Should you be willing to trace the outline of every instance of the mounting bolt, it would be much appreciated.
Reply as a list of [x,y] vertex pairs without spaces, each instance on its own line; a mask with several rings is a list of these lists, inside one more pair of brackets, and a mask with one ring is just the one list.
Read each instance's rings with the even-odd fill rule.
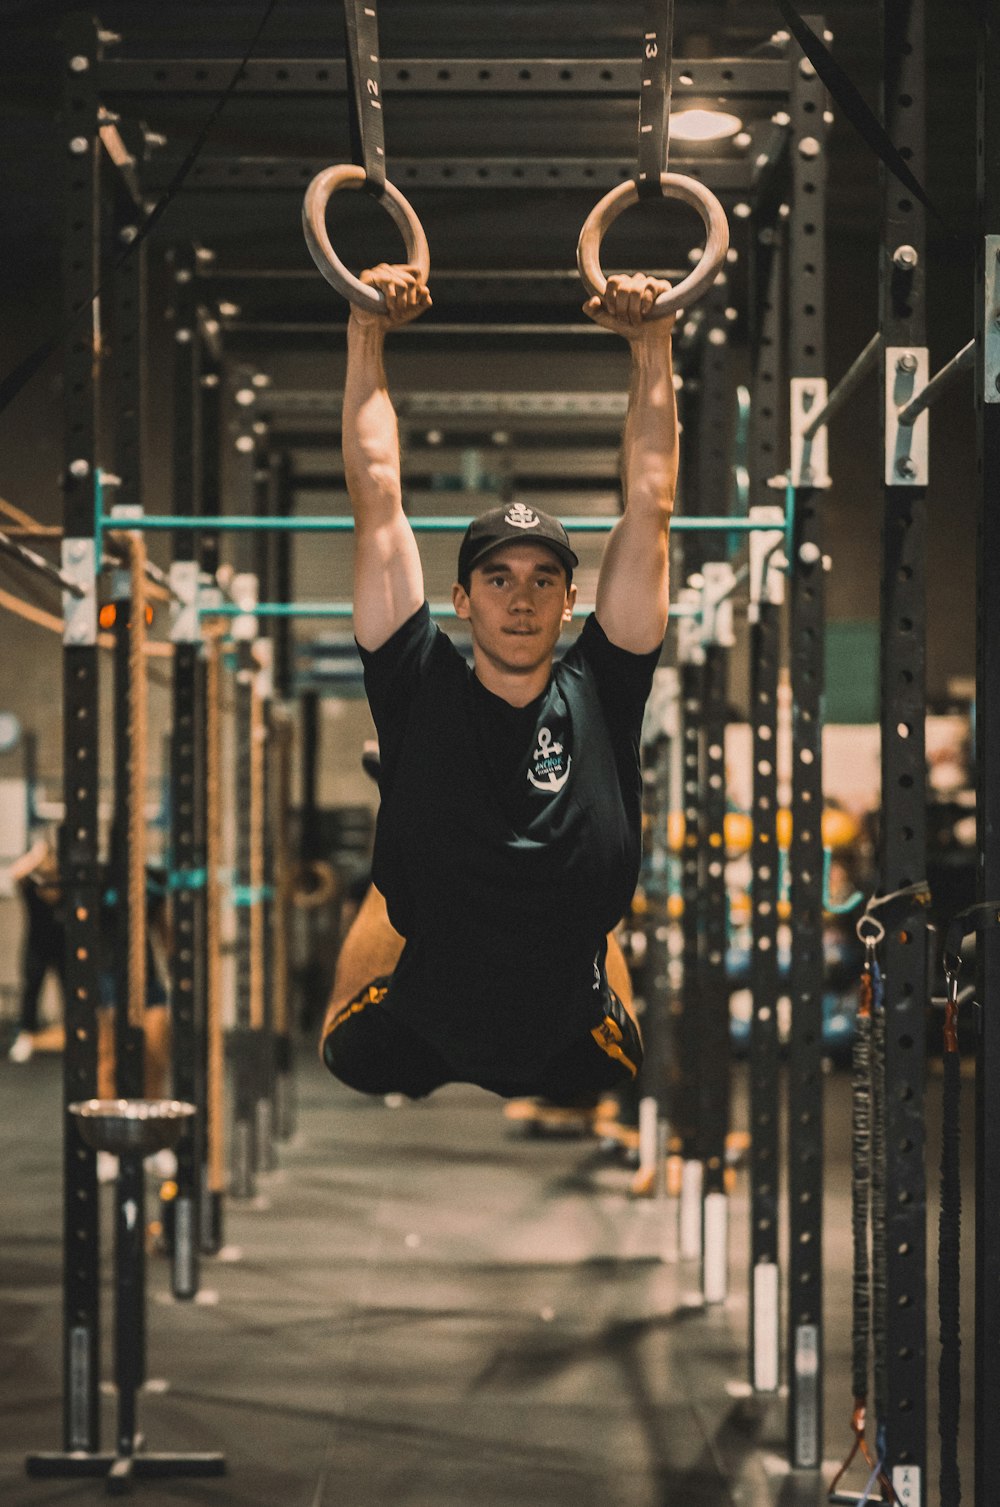
[[905,244],[898,247],[893,254],[892,259],[894,266],[900,270],[911,271],[917,267],[919,259],[916,249],[912,245]]
[[192,338],[192,332],[190,328],[182,327],[175,330],[175,341],[180,344],[185,344],[190,342]]
[[68,552],[71,563],[82,563],[86,556],[87,548],[85,542],[81,540],[77,540],[72,543]]
[[90,474],[90,464],[86,459],[80,458],[72,461],[68,468],[71,475],[77,478],[84,478]]
[[138,228],[133,225],[128,225],[121,228],[119,232],[119,238],[122,243],[126,245],[131,245],[135,240],[138,234]]
[[798,145],[798,150],[801,157],[809,160],[817,158],[821,151],[821,146],[819,142],[815,137],[807,136],[802,139]]
[[814,565],[821,560],[822,556],[819,546],[814,542],[805,542],[800,547],[798,553],[799,560],[804,564],[808,566]]
[[918,365],[918,360],[916,355],[911,352],[906,352],[898,357],[896,365],[898,371],[909,374],[916,372]]
[[69,152],[75,155],[81,155],[87,152],[89,145],[88,137],[80,136],[75,136],[69,142]]
[[908,455],[899,458],[896,463],[896,470],[899,475],[906,478],[913,478],[916,474],[916,467],[912,458]]
[[190,269],[181,267],[175,274],[175,281],[179,284],[187,284],[191,282],[192,278],[192,273]]
[[72,72],[77,73],[81,73],[88,70],[90,66],[90,60],[84,55],[76,55],[69,59],[69,67]]

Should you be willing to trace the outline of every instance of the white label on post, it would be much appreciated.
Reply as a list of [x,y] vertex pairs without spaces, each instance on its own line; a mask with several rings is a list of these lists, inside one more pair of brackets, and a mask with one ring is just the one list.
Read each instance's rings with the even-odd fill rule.
[[[658,1151],[658,1108],[656,1099],[650,1095],[640,1100],[639,1107],[639,1169],[644,1172],[656,1167]],[[658,1170],[662,1177],[662,1169]]]
[[776,1263],[759,1263],[753,1269],[753,1386],[757,1392],[777,1392],[779,1384],[779,1269]]
[[704,1202],[703,1294],[706,1303],[722,1303],[726,1300],[728,1283],[728,1200],[724,1193],[716,1192],[706,1195]]
[[921,1507],[922,1502],[921,1485],[921,1470],[919,1466],[911,1465],[895,1465],[892,1471],[892,1484],[898,1507]]
[[682,1260],[699,1260],[702,1252],[702,1195],[703,1169],[701,1161],[685,1161],[682,1176],[679,1224],[679,1252]]

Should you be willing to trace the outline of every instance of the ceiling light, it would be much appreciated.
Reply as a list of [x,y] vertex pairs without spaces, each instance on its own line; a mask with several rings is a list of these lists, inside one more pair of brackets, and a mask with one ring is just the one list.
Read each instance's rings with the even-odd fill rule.
[[743,122],[739,117],[727,112],[701,108],[692,108],[671,115],[670,134],[672,140],[688,142],[709,142],[733,137],[742,130]]

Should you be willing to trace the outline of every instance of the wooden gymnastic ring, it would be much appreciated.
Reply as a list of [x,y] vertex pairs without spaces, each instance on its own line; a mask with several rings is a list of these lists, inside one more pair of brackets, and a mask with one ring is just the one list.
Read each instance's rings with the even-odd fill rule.
[[[298,863],[293,869],[291,894],[292,902],[297,909],[308,910],[318,908],[328,903],[336,893],[337,885],[336,876],[330,864],[319,860]],[[310,887],[308,883],[310,879],[316,882]]]
[[[661,186],[664,197],[682,200],[698,210],[706,229],[706,245],[698,264],[692,272],[667,293],[660,293],[646,318],[662,318],[689,306],[708,291],[725,261],[729,245],[729,229],[727,217],[721,203],[703,183],[686,175],[665,173],[661,177]],[[613,189],[598,202],[586,219],[580,233],[577,250],[577,263],[580,275],[588,294],[602,298],[608,284],[600,263],[601,242],[609,227],[625,209],[639,201],[638,186],[634,180],[627,180]]]
[[[328,235],[325,218],[327,205],[333,194],[342,189],[361,189],[367,181],[363,168],[352,164],[344,164],[329,167],[317,174],[307,189],[302,208],[303,231],[312,259],[325,280],[353,304],[370,312],[385,311],[386,301],[382,291],[362,282],[351,273],[335,253]],[[416,268],[421,282],[427,283],[430,270],[429,248],[425,234],[414,210],[407,200],[390,182],[386,180],[384,196],[381,201],[401,232],[406,248],[406,263]]]

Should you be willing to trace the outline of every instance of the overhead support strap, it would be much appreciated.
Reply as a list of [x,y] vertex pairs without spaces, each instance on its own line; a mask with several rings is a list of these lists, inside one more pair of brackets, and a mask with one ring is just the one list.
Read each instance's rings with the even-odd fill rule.
[[639,126],[636,181],[640,198],[662,196],[661,176],[668,167],[674,8],[674,0],[647,0],[642,45],[641,85],[639,103]]
[[350,108],[349,120],[353,161],[365,171],[365,189],[381,199],[385,189],[386,174],[384,128],[377,14],[375,0],[344,0],[344,13]]

